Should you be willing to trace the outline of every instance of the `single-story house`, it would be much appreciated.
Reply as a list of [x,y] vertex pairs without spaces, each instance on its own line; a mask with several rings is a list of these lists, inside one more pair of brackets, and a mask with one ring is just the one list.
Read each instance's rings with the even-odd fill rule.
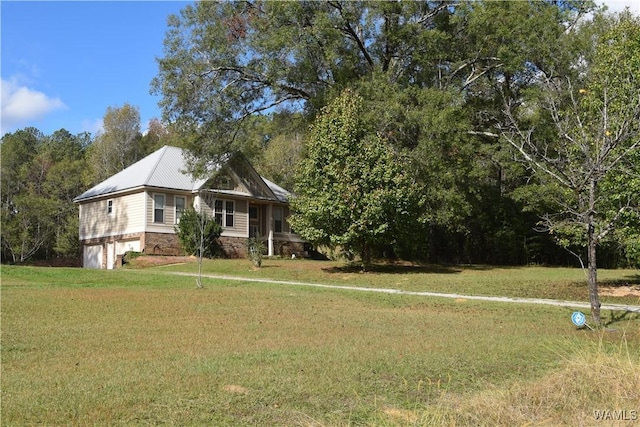
[[258,235],[265,239],[268,255],[290,256],[304,252],[304,242],[291,228],[287,221],[290,214],[288,201],[290,193],[257,173],[245,157],[238,153],[228,156],[204,179],[196,179],[186,172],[187,164],[184,150],[176,147],[165,146],[73,199],[79,206],[79,237],[82,248],[82,263],[85,268],[114,268],[119,257],[128,251],[162,255],[180,255],[182,250],[174,229],[188,205],[211,216],[223,227],[220,242],[223,250],[228,257],[241,257],[246,254],[246,239]]

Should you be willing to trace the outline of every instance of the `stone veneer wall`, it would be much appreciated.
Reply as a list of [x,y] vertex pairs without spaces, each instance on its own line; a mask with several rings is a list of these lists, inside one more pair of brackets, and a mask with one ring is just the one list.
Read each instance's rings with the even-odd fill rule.
[[184,254],[177,235],[168,233],[146,233],[143,252],[147,255],[157,255],[176,256]]
[[[226,257],[231,258],[247,258],[246,239],[245,238],[231,237],[220,237],[219,242]],[[304,242],[294,242],[274,240],[274,255],[288,258],[294,253],[299,257],[303,255],[304,249]],[[267,246],[267,242],[265,241],[265,247]]]
[[298,257],[303,257],[304,247],[304,243],[302,242],[278,241],[274,241],[274,255],[281,256],[286,258],[290,258],[294,254]]
[[[166,233],[146,233],[144,243],[144,253],[148,255],[160,255],[175,256],[184,254],[177,235]],[[230,237],[219,237],[218,240],[226,258],[247,258],[246,238]],[[294,254],[299,257],[303,256],[304,248],[304,243],[300,242],[278,241],[274,241],[274,255],[285,257],[290,257]]]
[[243,238],[235,237],[224,237],[222,236],[218,238],[218,241],[224,254],[228,258],[246,258],[247,254],[246,243],[247,239]]

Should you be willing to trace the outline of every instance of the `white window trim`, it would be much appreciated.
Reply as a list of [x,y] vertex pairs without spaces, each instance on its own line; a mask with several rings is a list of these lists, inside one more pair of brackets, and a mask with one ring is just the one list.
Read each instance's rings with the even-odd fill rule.
[[[221,199],[217,198],[219,199],[214,199],[213,204],[213,215],[215,221],[216,211],[216,202],[222,202],[222,208],[221,212],[222,216],[220,225],[224,228],[235,228],[236,222],[236,201],[228,199]],[[233,225],[228,227],[227,223],[227,203],[232,203],[233,211],[230,215],[232,215],[233,221]]]
[[113,212],[114,203],[113,205],[113,199],[108,199],[107,202],[107,214],[112,216]]
[[184,214],[184,212],[187,208],[187,200],[185,196],[174,196],[174,222],[175,224],[179,224],[178,210],[178,205],[177,200],[182,198],[183,202],[184,200],[182,208],[183,207],[182,213]]
[[[153,193],[152,196],[153,201],[152,218],[152,222],[156,224],[164,224],[166,221],[166,194],[160,193]],[[156,196],[162,196],[163,200],[162,215],[162,221],[156,221]]]
[[[284,209],[280,206],[274,206],[273,212],[274,228],[274,232],[279,233],[283,233],[285,229],[284,224]],[[280,229],[278,232],[277,228],[277,224],[276,226],[277,221],[280,222]],[[277,213],[279,213],[280,217],[281,218],[277,218]]]

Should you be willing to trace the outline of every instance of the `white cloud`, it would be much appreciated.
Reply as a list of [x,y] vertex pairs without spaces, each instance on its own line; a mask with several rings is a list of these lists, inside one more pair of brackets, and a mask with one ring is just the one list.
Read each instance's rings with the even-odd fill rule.
[[24,85],[20,84],[16,78],[13,78],[8,80],[2,79],[0,83],[1,91],[1,112],[0,116],[1,124],[1,134],[21,126],[28,125],[31,121],[40,119],[50,113],[54,111],[67,108],[65,104],[58,98],[51,98],[44,93],[30,88]]
[[634,15],[640,15],[640,1],[636,0],[605,0],[600,3],[607,6],[609,12],[619,12],[625,9],[625,7],[629,7],[629,8]]
[[99,118],[92,120],[83,120],[81,124],[81,132],[88,132],[95,136],[96,135],[104,132],[103,118]]

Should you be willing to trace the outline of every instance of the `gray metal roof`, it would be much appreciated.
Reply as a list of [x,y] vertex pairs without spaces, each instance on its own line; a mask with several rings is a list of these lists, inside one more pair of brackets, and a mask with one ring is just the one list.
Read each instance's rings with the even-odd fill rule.
[[195,190],[204,183],[204,180],[195,180],[189,175],[182,172],[186,169],[186,164],[182,149],[175,147],[165,146],[102,182],[96,185],[74,199],[76,202],[91,198],[124,191],[144,186],[191,191]]
[[[185,154],[181,148],[165,146],[102,182],[96,185],[74,199],[74,202],[80,202],[85,200],[144,187],[160,188],[193,192],[199,190],[205,183],[207,179],[194,179],[190,174],[186,173],[187,165]],[[271,190],[279,201],[287,203],[290,193],[265,178],[261,177],[265,183]],[[221,168],[218,167],[213,173]]]
[[283,202],[288,203],[291,193],[274,183],[264,177],[261,176],[262,179],[267,185],[271,190],[279,201]]

